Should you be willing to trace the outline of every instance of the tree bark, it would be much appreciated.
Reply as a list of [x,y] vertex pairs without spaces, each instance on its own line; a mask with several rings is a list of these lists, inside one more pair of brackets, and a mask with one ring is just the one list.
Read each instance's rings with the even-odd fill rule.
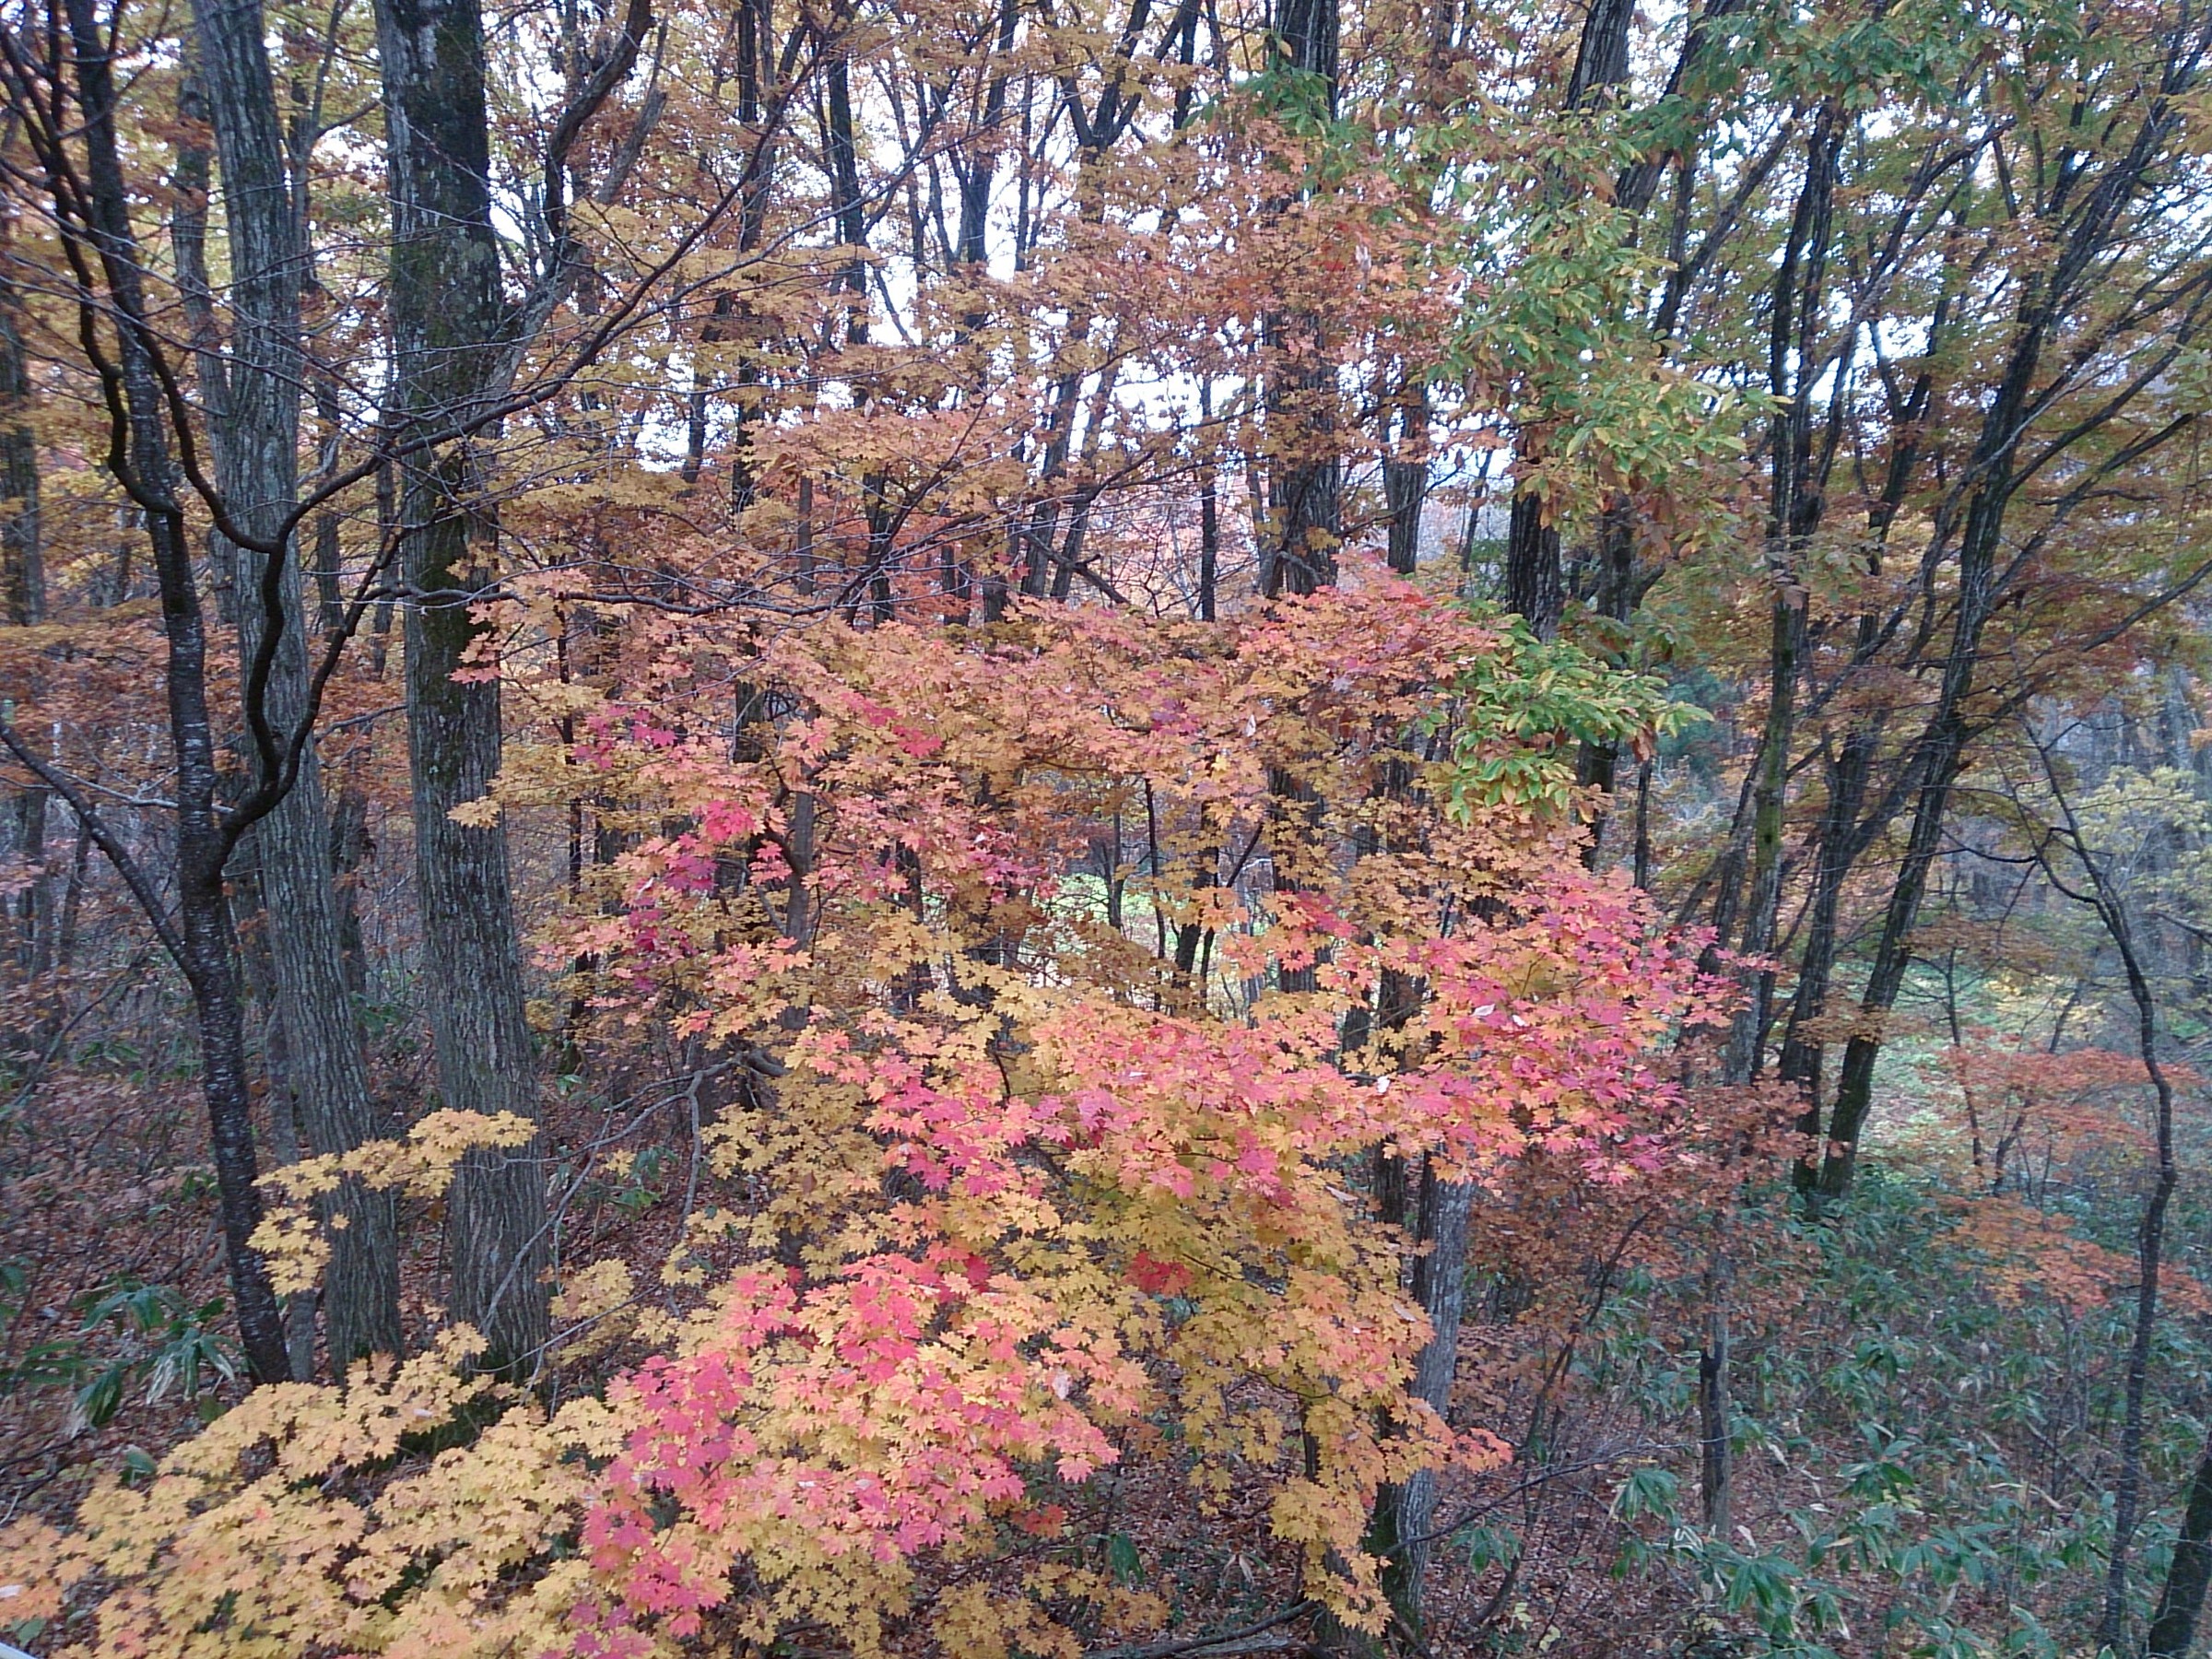
[[[1421,512],[1428,494],[1430,467],[1427,454],[1429,406],[1425,388],[1417,382],[1403,389],[1395,404],[1396,445],[1383,463],[1383,489],[1388,520],[1388,567],[1395,573],[1411,577],[1418,569]],[[1390,420],[1386,414],[1382,436],[1386,445],[1391,441]]]
[[[1768,555],[1771,583],[1770,694],[1751,795],[1751,874],[1741,945],[1746,956],[1769,958],[1776,947],[1782,886],[1785,799],[1806,636],[1806,592],[1799,568],[1801,552],[1819,523],[1824,500],[1814,459],[1811,405],[1823,359],[1818,348],[1823,321],[1821,304],[1843,123],[1833,102],[1823,105],[1806,146],[1806,172],[1774,286],[1769,367],[1770,390],[1779,401],[1772,421]],[[1773,1013],[1775,971],[1757,968],[1748,974],[1746,1001],[1733,1025],[1724,1062],[1724,1080],[1742,1085],[1758,1077]]]
[[[261,861],[262,838],[251,832],[241,841],[229,865],[229,888],[248,1006],[248,1031],[252,1033],[258,1015],[262,1067],[265,1085],[263,1100],[267,1151],[278,1170],[297,1163],[307,1154],[300,1129],[302,1114],[287,1054],[287,1041],[269,939],[269,918]],[[316,1374],[317,1294],[312,1291],[292,1294],[285,1301],[285,1321],[291,1377],[295,1381],[312,1381]]]
[[[31,386],[18,320],[19,300],[12,283],[0,276],[0,615],[16,627],[33,627],[44,619],[45,597],[40,512],[37,435],[26,420]],[[18,966],[26,979],[36,979],[51,956],[52,886],[43,867],[49,791],[35,780],[18,795],[13,806],[16,850],[33,874],[14,902]]]
[[[486,794],[501,759],[500,695],[496,679],[456,680],[484,632],[471,607],[495,578],[497,525],[471,446],[466,441],[412,458],[400,488],[400,564],[415,597],[406,609],[404,630],[413,810],[429,1006],[441,1094],[449,1108],[536,1118],[536,1084],[503,827],[455,822],[453,809]],[[494,385],[506,328],[488,192],[489,156],[482,17],[477,0],[379,0],[376,10],[387,133],[394,235],[388,298],[394,346],[390,424],[400,433],[472,418]],[[536,1146],[472,1153],[456,1172],[449,1211],[450,1313],[486,1337],[488,1368],[519,1377],[533,1373],[547,1340],[547,1219],[541,1154]]]
[[[110,36],[92,0],[66,0],[69,41],[75,62],[84,145],[87,223],[76,231],[93,256],[115,318],[119,350],[108,393],[111,440],[108,465],[143,512],[156,570],[169,659],[165,682],[175,776],[176,925],[172,931],[151,889],[138,894],[177,959],[193,995],[227,1265],[248,1370],[255,1382],[284,1381],[290,1373],[281,1312],[262,1261],[249,1241],[261,1218],[237,956],[223,879],[229,845],[218,818],[217,747],[207,700],[206,625],[181,507],[174,494],[165,400],[118,148]],[[74,195],[59,135],[47,132],[38,139],[57,201]],[[89,265],[78,268],[86,307],[100,305]]]
[[1196,608],[1199,620],[1209,622],[1217,619],[1220,537],[1218,451],[1212,430],[1212,377],[1204,375],[1199,382],[1200,453],[1197,479],[1199,513],[1199,554]]
[[1517,487],[1511,506],[1507,541],[1504,602],[1507,609],[1522,617],[1539,640],[1555,639],[1564,612],[1566,591],[1559,529],[1545,520],[1546,503],[1532,488]]
[[1700,1359],[1699,1399],[1700,1430],[1700,1500],[1705,1525],[1715,1536],[1725,1536],[1731,1523],[1733,1480],[1731,1340],[1728,1292],[1732,1278],[1731,1265],[1724,1253],[1717,1253],[1707,1276],[1705,1329]]
[[2192,1647],[2208,1585],[2212,1585],[2212,1438],[2208,1438],[2191,1483],[2183,1520],[2146,1641],[2147,1659],[2184,1659]]
[[[1307,595],[1336,583],[1336,551],[1342,538],[1342,460],[1335,452],[1336,376],[1322,319],[1315,314],[1270,312],[1262,323],[1267,444],[1274,459],[1267,475],[1267,530],[1259,582],[1265,596]],[[1337,0],[1281,0],[1273,45],[1283,65],[1319,78],[1329,114],[1337,109],[1340,19]]]
[[1840,750],[1830,758],[1825,769],[1827,795],[1818,830],[1804,945],[1797,964],[1797,981],[1783,1041],[1777,1074],[1784,1081],[1805,1088],[1807,1117],[1800,1120],[1801,1130],[1810,1140],[1819,1133],[1819,1100],[1826,1044],[1818,1033],[1818,1023],[1824,1016],[1841,938],[1839,922],[1843,886],[1858,854],[1855,836],[1872,757],[1873,739],[1870,732],[1858,728],[1847,734]]
[[[1413,1238],[1428,1249],[1415,1263],[1409,1289],[1430,1321],[1431,1335],[1417,1358],[1411,1394],[1449,1423],[1460,1331],[1463,1324],[1468,1239],[1476,1193],[1474,1182],[1440,1180],[1432,1165],[1424,1164],[1415,1210]],[[1385,1569],[1383,1587],[1399,1618],[1416,1632],[1421,1629],[1423,1579],[1433,1545],[1427,1535],[1433,1528],[1439,1491],[1434,1469],[1422,1469],[1395,1492],[1384,1494],[1395,1551]]]
[[[200,68],[221,168],[231,272],[232,327],[222,410],[209,423],[218,488],[241,530],[272,545],[263,551],[221,542],[234,561],[244,696],[259,700],[265,728],[288,734],[303,724],[310,696],[305,589],[289,533],[297,512],[300,388],[305,375],[299,305],[306,247],[283,162],[284,143],[259,0],[194,0]],[[293,785],[253,830],[288,1075],[310,1151],[342,1155],[389,1131],[374,1113],[357,1010],[347,983],[320,766],[311,735],[301,737]],[[394,1198],[350,1180],[321,1206],[332,1244],[324,1298],[330,1365],[339,1376],[355,1359],[401,1350],[397,1221]],[[274,753],[260,756],[265,773],[278,763]]]
[[44,619],[45,594],[40,509],[40,483],[36,433],[28,422],[31,388],[18,320],[20,300],[13,284],[0,276],[0,611],[16,626],[34,626]]

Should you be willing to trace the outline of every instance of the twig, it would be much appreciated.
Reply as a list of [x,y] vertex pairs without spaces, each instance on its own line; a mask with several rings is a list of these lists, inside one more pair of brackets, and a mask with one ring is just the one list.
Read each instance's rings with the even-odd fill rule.
[[1245,1641],[1321,1609],[1318,1602],[1305,1598],[1260,1621],[1213,1635],[1159,1643],[1093,1651],[1088,1659],[1171,1659],[1175,1656],[1224,1650],[1228,1644]]

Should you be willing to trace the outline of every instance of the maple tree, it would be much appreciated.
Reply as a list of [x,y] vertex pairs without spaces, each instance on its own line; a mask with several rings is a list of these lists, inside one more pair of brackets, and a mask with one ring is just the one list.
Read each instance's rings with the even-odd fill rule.
[[[146,1488],[87,1507],[48,1573],[148,1561],[147,1600],[103,1605],[97,1643],[161,1642],[214,1625],[229,1642],[286,1651],[312,1630],[379,1652],[501,1651],[516,1641],[641,1653],[719,1615],[758,1633],[824,1619],[864,1647],[912,1603],[927,1559],[971,1558],[1006,1524],[1050,1540],[1089,1475],[1141,1453],[1126,1436],[1168,1409],[1202,1495],[1266,1479],[1275,1535],[1303,1554],[1308,1592],[1358,1625],[1381,1617],[1366,1526],[1378,1488],[1440,1459],[1481,1467],[1502,1449],[1480,1430],[1454,1437],[1404,1391],[1426,1321],[1401,1300],[1390,1234],[1366,1232],[1336,1167],[1382,1148],[1486,1182],[1535,1157],[1601,1189],[1695,1157],[1695,1114],[1660,1068],[1680,1026],[1713,1017],[1690,948],[1666,945],[1625,882],[1580,874],[1567,816],[1457,760],[1394,810],[1394,845],[1272,903],[1131,871],[1122,900],[1160,918],[1147,952],[1069,903],[1053,854],[1115,794],[1144,791],[1167,843],[1277,817],[1271,769],[1307,776],[1320,811],[1270,855],[1310,857],[1343,835],[1332,814],[1375,816],[1374,779],[1416,732],[1445,736],[1447,756],[1528,743],[1502,724],[1459,729],[1445,688],[1509,642],[1449,606],[1378,578],[1214,632],[1086,611],[1019,618],[959,651],[928,629],[802,631],[741,660],[753,686],[789,707],[751,757],[678,732],[684,696],[580,712],[577,743],[502,775],[500,810],[589,771],[600,796],[690,827],[640,839],[603,870],[613,906],[556,934],[559,957],[588,947],[596,1018],[700,1038],[751,1079],[704,1133],[703,1169],[661,1275],[682,1306],[645,1312],[619,1262],[577,1268],[576,1337],[610,1315],[659,1355],[548,1420],[518,1403],[497,1431],[434,1465],[443,1537],[473,1540],[390,1608],[406,1562],[444,1547],[413,1530],[425,1494],[395,1486],[367,1510],[298,1485],[388,1456],[416,1415],[441,1420],[490,1385],[457,1376],[449,1348],[378,1384],[259,1392]],[[1100,1597],[1137,1627],[1165,1612],[1050,1559],[986,1602],[938,1589],[939,1641],[1046,1641],[1054,1606]],[[438,1184],[472,1139],[529,1135],[452,1112],[394,1142],[283,1172],[298,1200],[349,1173],[374,1186]],[[1316,989],[1218,1005],[1170,961],[1169,932],[1194,924],[1219,934],[1220,973],[1329,955]],[[1391,973],[1426,986],[1421,1005],[1347,1056],[1342,1025]],[[304,1208],[263,1223],[263,1250],[310,1256],[276,1283],[304,1289],[327,1241]],[[591,1576],[557,1567],[518,1598],[512,1571],[543,1571],[564,1535]],[[720,680],[688,631],[680,680]],[[747,1208],[713,1196],[752,1182],[771,1194]],[[806,850],[793,848],[793,801],[810,800]],[[1228,741],[1265,718],[1265,741]],[[248,1477],[265,1442],[276,1472]]]

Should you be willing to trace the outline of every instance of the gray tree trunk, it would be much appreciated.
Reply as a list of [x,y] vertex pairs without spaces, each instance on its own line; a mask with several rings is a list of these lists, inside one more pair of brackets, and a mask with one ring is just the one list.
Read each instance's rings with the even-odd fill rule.
[[[158,338],[147,306],[115,126],[117,99],[107,25],[92,0],[68,0],[69,41],[77,83],[88,188],[84,219],[68,225],[97,253],[118,336],[120,398],[110,398],[111,468],[143,512],[159,582],[169,661],[164,681],[174,760],[176,924],[117,841],[102,842],[182,970],[194,997],[222,1231],[243,1353],[255,1383],[284,1380],[289,1373],[280,1308],[251,1236],[262,1218],[236,953],[224,885],[224,867],[232,848],[218,818],[216,746],[206,691],[206,628],[188,544],[186,516],[174,493],[166,413],[154,355]],[[52,200],[71,201],[58,135],[49,128],[35,135]]]
[[[38,450],[35,433],[28,422],[29,386],[27,362],[17,318],[19,300],[12,285],[0,277],[0,617],[17,626],[33,626],[44,620],[44,588],[39,498]],[[49,791],[34,781],[11,804],[16,850],[35,875],[14,902],[18,966],[26,979],[36,979],[51,957],[51,886],[43,868]]]
[[[497,683],[455,681],[479,630],[469,606],[490,580],[497,529],[468,442],[415,452],[405,463],[399,502],[402,571],[417,595],[405,615],[406,683],[426,988],[442,1100],[455,1109],[536,1117],[536,1087],[503,828],[457,824],[452,810],[486,794],[501,758],[500,697]],[[401,436],[477,418],[495,382],[505,334],[498,247],[490,218],[483,21],[476,0],[380,0],[375,10],[383,78],[394,239],[388,295],[394,353],[390,426]],[[535,1147],[473,1154],[457,1172],[449,1210],[452,1317],[473,1325],[488,1340],[488,1367],[519,1376],[534,1371],[547,1339],[547,1221],[542,1160]]]
[[[290,537],[297,504],[301,343],[299,293],[306,254],[284,163],[284,148],[259,0],[194,0],[201,72],[220,165],[230,255],[232,332],[220,407],[210,421],[218,484],[241,535],[276,544],[269,552],[223,544],[234,558],[243,688],[280,740],[301,724],[310,698],[305,591]],[[329,848],[328,816],[312,739],[302,741],[293,786],[253,831],[267,915],[269,950],[288,1076],[311,1151],[341,1154],[390,1131],[372,1107],[357,1009],[347,981]],[[324,1296],[330,1362],[335,1372],[371,1352],[398,1353],[401,1344],[396,1217],[393,1198],[350,1182],[324,1202],[333,1241]]]
[[[1417,1359],[1411,1394],[1448,1423],[1464,1312],[1467,1250],[1476,1194],[1474,1182],[1440,1180],[1431,1165],[1423,1164],[1414,1205],[1413,1239],[1429,1248],[1414,1264],[1409,1289],[1430,1319],[1433,1333]],[[1415,1632],[1422,1629],[1422,1583],[1432,1548],[1439,1491],[1435,1469],[1422,1469],[1403,1486],[1382,1495],[1378,1515],[1395,1551],[1384,1571],[1384,1588],[1399,1618]]]
[[[1756,782],[1750,796],[1752,864],[1749,900],[1739,947],[1748,956],[1769,958],[1776,948],[1783,869],[1784,818],[1806,626],[1806,591],[1799,567],[1801,552],[1818,525],[1825,499],[1823,470],[1815,455],[1811,404],[1826,359],[1820,352],[1821,302],[1844,125],[1834,104],[1824,104],[1807,144],[1806,175],[1773,288],[1769,387],[1779,404],[1773,421],[1768,553],[1773,593],[1771,604],[1770,702],[1755,765]],[[1747,1084],[1759,1075],[1772,1018],[1776,975],[1770,969],[1748,975],[1746,1002],[1734,1023],[1723,1066],[1725,1082]]]
[[[1320,316],[1271,311],[1262,320],[1263,345],[1269,363],[1263,374],[1268,444],[1275,452],[1267,477],[1267,520],[1259,574],[1259,587],[1265,596],[1309,595],[1336,583],[1338,548],[1343,534],[1343,464],[1336,432],[1338,391],[1334,358]],[[1281,65],[1319,78],[1332,117],[1338,107],[1341,19],[1336,0],[1286,0],[1277,8],[1275,49]]]

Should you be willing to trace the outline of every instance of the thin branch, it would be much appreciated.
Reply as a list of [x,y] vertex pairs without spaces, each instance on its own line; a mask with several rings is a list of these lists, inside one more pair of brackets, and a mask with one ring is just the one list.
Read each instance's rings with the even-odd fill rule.
[[68,776],[46,762],[21,740],[11,721],[0,718],[0,740],[18,760],[65,800],[134,894],[163,947],[181,972],[185,971],[184,942],[144,869]]

